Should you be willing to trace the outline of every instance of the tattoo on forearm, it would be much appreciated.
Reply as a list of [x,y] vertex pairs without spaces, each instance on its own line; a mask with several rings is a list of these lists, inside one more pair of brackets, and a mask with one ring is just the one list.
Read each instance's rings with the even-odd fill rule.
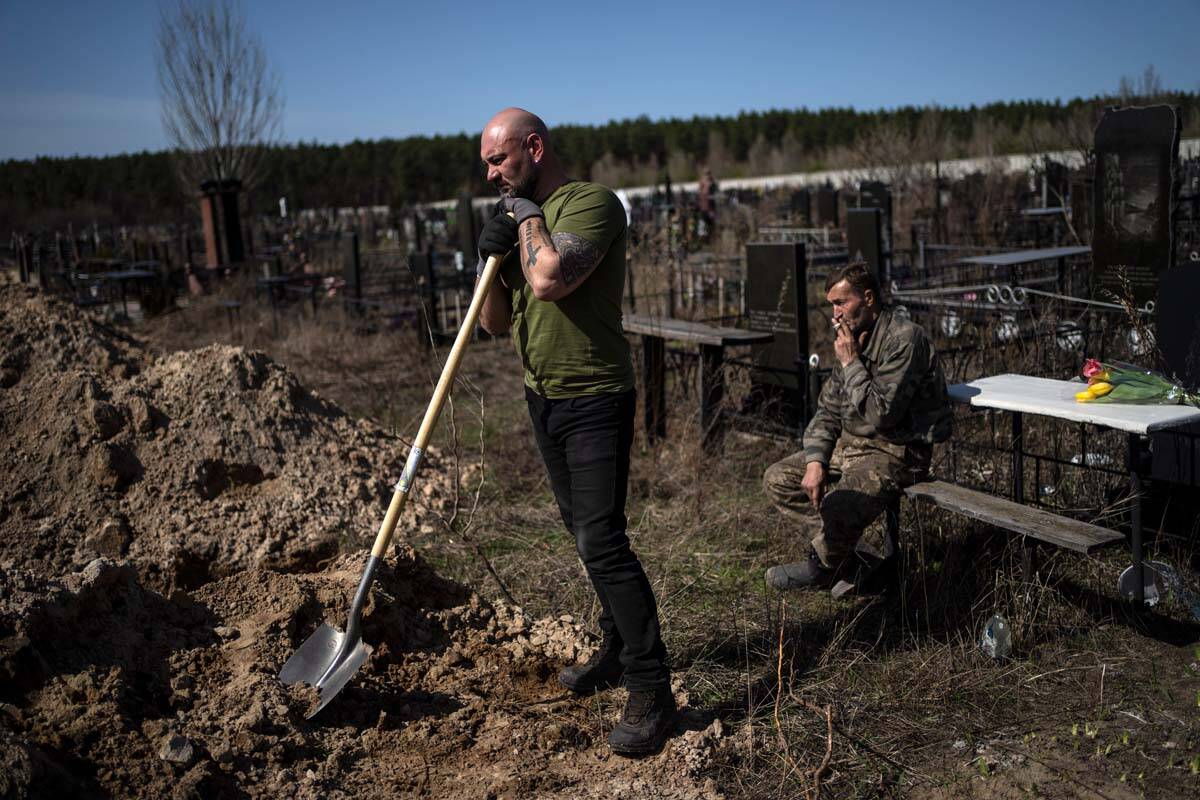
[[523,228],[523,242],[525,257],[522,262],[522,267],[528,281],[529,272],[536,264],[539,251],[549,243],[544,221],[538,218],[532,218]]
[[567,286],[571,286],[583,279],[598,265],[604,254],[598,247],[586,239],[575,234],[565,233],[553,233],[551,240],[560,257],[560,270],[563,281]]

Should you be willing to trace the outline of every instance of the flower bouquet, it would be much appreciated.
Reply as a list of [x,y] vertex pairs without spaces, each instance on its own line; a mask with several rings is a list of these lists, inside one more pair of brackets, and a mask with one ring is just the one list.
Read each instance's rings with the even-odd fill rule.
[[1093,402],[1139,404],[1189,404],[1200,407],[1200,392],[1189,391],[1183,386],[1170,380],[1159,373],[1126,363],[1119,362],[1105,363],[1091,358],[1084,363],[1081,373],[1088,382],[1088,387],[1074,395],[1078,402]]

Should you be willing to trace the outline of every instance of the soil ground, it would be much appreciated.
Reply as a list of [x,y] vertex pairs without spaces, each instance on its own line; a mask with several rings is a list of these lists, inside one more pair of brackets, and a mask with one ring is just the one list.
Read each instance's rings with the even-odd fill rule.
[[[1182,797],[1200,794],[1200,629],[1174,599],[1137,618],[1111,595],[1122,553],[1089,558],[1046,552],[1034,585],[1013,580],[1019,558],[1006,536],[935,515],[906,511],[902,579],[890,591],[835,601],[826,596],[780,597],[762,587],[762,567],[798,554],[784,522],[768,508],[757,485],[763,468],[792,445],[732,435],[720,457],[706,458],[695,445],[694,396],[673,397],[670,441],[653,448],[635,443],[629,529],[657,591],[682,715],[662,753],[640,761],[613,757],[605,744],[624,697],[620,690],[581,700],[558,688],[556,670],[589,654],[597,608],[552,503],[521,405],[517,362],[507,341],[473,344],[456,397],[363,617],[372,655],[332,704],[308,721],[311,696],[278,683],[281,664],[322,621],[339,627],[430,389],[432,362],[410,334],[362,329],[337,318],[291,317],[277,338],[247,304],[240,325],[228,325],[215,303],[203,300],[131,332],[21,288],[0,286],[0,797],[798,797]],[[994,663],[980,656],[974,640],[983,621],[999,609],[1017,634],[1013,658]],[[1190,542],[1158,543],[1157,557],[1186,555]]]
[[[616,760],[603,746],[604,733],[619,712],[619,694],[580,702],[556,684],[556,671],[590,652],[590,639],[570,615],[537,619],[438,574],[409,546],[398,547],[378,578],[364,617],[364,634],[375,650],[353,681],[320,716],[305,720],[312,698],[278,683],[281,664],[324,621],[342,627],[367,554],[359,548],[392,492],[384,477],[398,474],[407,448],[401,438],[307,390],[288,370],[260,352],[220,345],[156,356],[140,342],[70,307],[11,285],[1,292],[4,511],[0,521],[0,665],[4,688],[0,697],[0,794],[7,796],[247,796],[620,797],[714,798],[716,784],[700,777],[721,737],[716,715],[684,711],[676,745],[645,761]],[[442,453],[433,448],[404,528],[419,532],[453,494]]]

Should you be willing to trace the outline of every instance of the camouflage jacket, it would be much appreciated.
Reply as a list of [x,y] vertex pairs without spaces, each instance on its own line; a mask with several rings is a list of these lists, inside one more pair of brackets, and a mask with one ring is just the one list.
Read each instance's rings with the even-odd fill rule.
[[922,328],[908,320],[895,316],[890,309],[883,309],[859,357],[845,367],[836,362],[820,394],[817,411],[805,430],[803,442],[806,463],[816,461],[828,464],[835,445],[842,432],[904,445],[945,441],[950,437],[952,420],[945,380],[936,353]]

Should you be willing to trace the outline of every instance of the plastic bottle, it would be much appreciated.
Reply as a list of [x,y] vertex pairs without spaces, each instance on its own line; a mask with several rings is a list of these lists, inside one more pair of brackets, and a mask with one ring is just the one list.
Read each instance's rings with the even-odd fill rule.
[[1003,616],[996,614],[989,619],[984,626],[979,643],[980,648],[984,655],[993,659],[999,659],[1007,657],[1011,651],[1011,633],[1009,624]]

